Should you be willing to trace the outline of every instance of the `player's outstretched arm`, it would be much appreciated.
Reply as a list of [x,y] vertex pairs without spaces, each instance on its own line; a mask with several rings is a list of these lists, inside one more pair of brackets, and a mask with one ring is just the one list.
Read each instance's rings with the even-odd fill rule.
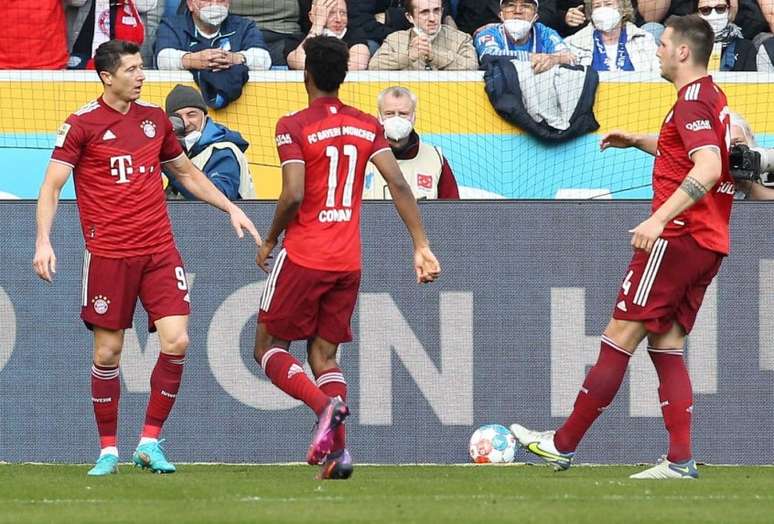
[[653,135],[634,134],[619,130],[615,130],[606,134],[600,142],[600,150],[603,151],[609,148],[624,148],[635,147],[654,156],[656,155],[658,137]]
[[35,254],[33,260],[33,267],[37,275],[42,279],[52,283],[56,269],[56,257],[50,242],[50,235],[62,188],[69,178],[72,168],[68,165],[59,162],[51,161],[48,166],[39,194],[36,213],[37,231],[36,237]]
[[265,241],[258,254],[257,263],[265,272],[269,272],[268,262],[271,252],[278,242],[279,237],[296,215],[304,197],[305,183],[305,164],[301,162],[287,162],[282,167],[282,190],[278,200],[270,230]]
[[181,185],[198,199],[228,213],[232,224],[239,238],[243,238],[243,231],[247,231],[254,239],[257,245],[261,246],[261,238],[252,222],[239,207],[232,203],[184,154],[165,164],[165,168],[181,183]]
[[642,249],[649,252],[660,235],[668,222],[693,205],[715,186],[722,176],[722,163],[719,151],[714,148],[703,148],[694,152],[691,157],[694,165],[679,188],[647,219],[641,223],[635,228],[629,231],[632,235],[631,244],[635,249]]
[[441,270],[440,264],[430,249],[428,240],[422,222],[416,201],[410,189],[403,176],[392,152],[387,149],[371,157],[371,161],[377,168],[388,185],[390,193],[393,198],[393,203],[411,235],[414,247],[414,265],[418,283],[431,283],[439,277]]

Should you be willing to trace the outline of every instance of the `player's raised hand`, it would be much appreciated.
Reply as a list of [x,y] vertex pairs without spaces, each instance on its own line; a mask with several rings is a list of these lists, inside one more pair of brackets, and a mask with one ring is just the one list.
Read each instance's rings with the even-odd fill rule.
[[56,272],[56,257],[50,242],[36,244],[36,249],[33,261],[33,267],[37,275],[42,279],[50,283],[53,282],[53,277]]
[[276,240],[266,239],[261,245],[259,249],[258,253],[256,257],[256,263],[264,272],[269,273],[270,271],[268,264],[268,261],[271,257],[271,253],[276,245]]
[[437,259],[428,246],[416,249],[415,248],[414,257],[414,263],[417,279],[417,283],[429,283],[435,281],[439,276],[441,272],[441,268]]
[[628,231],[632,233],[631,244],[634,249],[640,249],[649,253],[653,247],[654,244],[664,230],[665,225],[662,221],[655,217],[651,216],[634,228]]
[[602,139],[600,143],[600,150],[603,151],[609,148],[626,148],[634,146],[637,138],[633,134],[618,130],[614,130],[606,134]]
[[244,237],[243,231],[246,230],[254,239],[257,245],[260,246],[262,242],[260,235],[252,222],[238,206],[234,205],[229,207],[229,214],[232,225],[240,239]]

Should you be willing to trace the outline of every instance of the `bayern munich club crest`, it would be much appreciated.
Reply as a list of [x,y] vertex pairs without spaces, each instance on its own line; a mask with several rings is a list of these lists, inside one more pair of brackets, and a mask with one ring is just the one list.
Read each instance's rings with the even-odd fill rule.
[[145,120],[141,123],[141,127],[146,137],[150,138],[154,138],[156,135],[156,127],[155,123],[149,120]]
[[108,312],[110,301],[106,296],[100,295],[96,295],[92,300],[93,307],[96,313],[100,315],[103,315]]

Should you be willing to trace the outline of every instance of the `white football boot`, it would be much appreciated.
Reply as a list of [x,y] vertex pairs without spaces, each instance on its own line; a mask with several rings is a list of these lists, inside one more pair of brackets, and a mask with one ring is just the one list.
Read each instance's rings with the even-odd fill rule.
[[652,479],[656,480],[673,479],[698,479],[698,473],[695,461],[692,459],[682,463],[674,463],[667,460],[666,457],[662,457],[656,465],[639,473],[631,475],[629,478],[634,479]]
[[524,449],[535,455],[553,466],[556,471],[561,471],[569,469],[574,453],[562,453],[557,450],[554,443],[554,431],[539,432],[530,430],[518,424],[512,424],[509,429]]

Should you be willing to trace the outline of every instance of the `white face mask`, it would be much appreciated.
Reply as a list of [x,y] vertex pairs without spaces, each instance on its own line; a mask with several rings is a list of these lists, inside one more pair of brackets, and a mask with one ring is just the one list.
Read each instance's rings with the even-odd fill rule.
[[206,23],[212,26],[218,26],[225,20],[228,15],[228,9],[225,5],[219,4],[210,4],[200,8],[199,13],[199,17]]
[[532,27],[533,22],[519,19],[508,19],[503,22],[504,27],[508,34],[516,41],[522,40],[528,34]]
[[385,136],[389,139],[395,141],[399,141],[408,137],[411,133],[413,129],[413,123],[409,120],[396,115],[382,120],[382,124],[385,130]]
[[347,31],[348,28],[345,27],[340,33],[337,33],[327,28],[323,28],[323,36],[327,36],[334,37],[338,39],[342,39],[345,35]]
[[717,13],[714,9],[708,16],[704,16],[700,15],[700,17],[707,21],[712,28],[715,35],[716,35],[725,29],[728,25],[728,13]]
[[193,131],[185,136],[184,139],[186,150],[189,151],[194,147],[203,134],[199,131]]
[[600,7],[593,10],[591,17],[593,24],[599,31],[606,32],[610,31],[616,27],[617,27],[621,20],[621,14],[617,9],[605,6],[606,7]]

